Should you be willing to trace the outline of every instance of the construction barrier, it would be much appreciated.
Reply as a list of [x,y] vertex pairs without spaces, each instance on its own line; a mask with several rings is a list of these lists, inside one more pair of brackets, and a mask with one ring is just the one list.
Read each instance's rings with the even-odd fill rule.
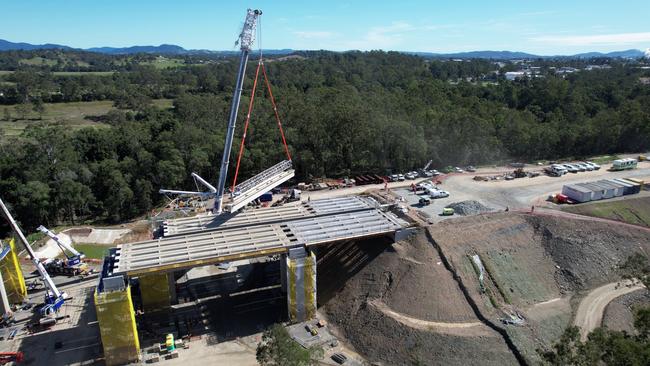
[[170,282],[166,273],[156,274],[143,275],[139,277],[140,289],[143,310],[147,312],[168,309],[171,303],[170,286]]
[[112,291],[95,292],[94,298],[106,365],[121,365],[139,361],[140,355],[140,348],[130,288],[131,287],[127,286],[121,289]]
[[14,239],[9,242],[10,250],[8,254],[0,261],[0,270],[9,301],[12,304],[16,304],[24,302],[27,298],[27,289],[18,257]]
[[315,317],[317,308],[316,299],[317,292],[316,285],[316,258],[315,253],[311,251],[307,251],[305,256],[292,257],[291,253],[285,257],[286,273],[287,279],[286,281],[288,289],[287,299],[289,319],[292,323],[300,322],[311,319]]

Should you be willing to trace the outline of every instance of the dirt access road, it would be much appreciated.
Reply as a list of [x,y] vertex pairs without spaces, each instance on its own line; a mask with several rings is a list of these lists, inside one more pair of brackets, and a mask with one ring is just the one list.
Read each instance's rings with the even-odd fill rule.
[[607,305],[617,297],[633,292],[645,287],[641,284],[635,284],[629,281],[610,283],[592,290],[580,303],[574,321],[574,325],[580,327],[582,341],[586,340],[589,333],[601,325],[604,311]]

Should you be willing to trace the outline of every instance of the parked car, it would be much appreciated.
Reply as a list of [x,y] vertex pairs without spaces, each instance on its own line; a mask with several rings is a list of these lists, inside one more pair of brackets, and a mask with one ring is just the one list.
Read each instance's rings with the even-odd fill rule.
[[579,163],[572,163],[571,165],[577,169],[578,169],[579,172],[585,172],[587,170],[586,167],[583,166]]
[[437,176],[441,174],[438,170],[434,169],[429,171],[432,175],[433,176]]
[[449,197],[449,193],[446,191],[440,190],[436,190],[430,193],[431,198],[435,199],[440,198],[444,198]]
[[594,169],[595,168],[592,165],[584,163],[586,162],[581,162],[579,163],[578,164],[583,167],[588,171],[593,171]]
[[417,173],[411,172],[407,172],[409,173],[405,174],[405,178],[411,180],[413,180],[417,178]]
[[455,212],[453,208],[443,208],[441,215],[445,216],[449,216],[454,215]]
[[570,164],[564,164],[562,165],[568,172],[572,173],[576,173],[579,172],[579,169]]
[[593,170],[598,170],[600,169],[600,165],[597,164],[589,161],[586,161],[585,163],[592,166],[595,169]]
[[397,174],[393,174],[389,176],[390,181],[393,182],[397,182],[399,180],[399,176]]
[[476,170],[476,168],[475,167],[470,165],[471,166],[467,166],[465,170],[468,172],[475,172]]
[[559,177],[567,173],[567,169],[563,166],[558,164],[554,164],[546,168],[544,168],[544,170],[548,175],[552,176]]
[[425,206],[430,204],[431,202],[431,200],[425,197],[421,198],[420,198],[418,202],[420,206]]
[[458,173],[462,173],[465,171],[459,167],[454,167],[454,172]]
[[403,174],[398,174],[398,181],[405,181],[406,178],[405,177]]

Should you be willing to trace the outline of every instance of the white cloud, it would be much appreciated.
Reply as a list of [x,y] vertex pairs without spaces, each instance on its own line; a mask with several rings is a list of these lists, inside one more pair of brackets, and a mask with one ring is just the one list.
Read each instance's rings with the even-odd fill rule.
[[357,39],[352,39],[345,44],[348,49],[360,49],[364,50],[373,49],[387,49],[401,44],[404,40],[404,33],[415,31],[417,28],[406,22],[400,21],[396,21],[386,26],[378,26],[370,28],[367,32]]
[[333,32],[323,31],[294,31],[293,34],[298,37],[300,38],[307,39],[326,39],[331,38],[335,35]]
[[650,48],[648,48],[643,52],[645,53],[645,57],[650,58]]
[[570,46],[581,46],[604,45],[627,45],[636,44],[644,42],[650,42],[650,32],[640,32],[638,33],[630,33],[608,34],[581,36],[574,35],[572,36],[548,36],[534,37],[529,40],[536,42],[555,44]]

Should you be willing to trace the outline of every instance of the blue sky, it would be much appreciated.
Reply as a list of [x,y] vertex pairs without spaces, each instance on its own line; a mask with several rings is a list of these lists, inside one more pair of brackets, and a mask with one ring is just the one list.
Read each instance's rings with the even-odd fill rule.
[[503,50],[522,51],[540,54],[568,54],[589,51],[609,51],[633,48],[645,49],[650,47],[650,0],[601,1],[558,1],[554,0],[520,1],[442,1],[430,0],[364,1],[338,0],[316,1],[182,1],[116,0],[108,1],[86,0],[37,1],[31,0],[0,0],[2,19],[0,26],[0,39],[33,43],[58,43],[76,47],[175,44],[188,48],[231,50],[244,18],[246,7],[262,8],[263,48],[321,49],[340,50],[359,49],[363,50],[378,49],[407,51],[452,52],[476,50]]

